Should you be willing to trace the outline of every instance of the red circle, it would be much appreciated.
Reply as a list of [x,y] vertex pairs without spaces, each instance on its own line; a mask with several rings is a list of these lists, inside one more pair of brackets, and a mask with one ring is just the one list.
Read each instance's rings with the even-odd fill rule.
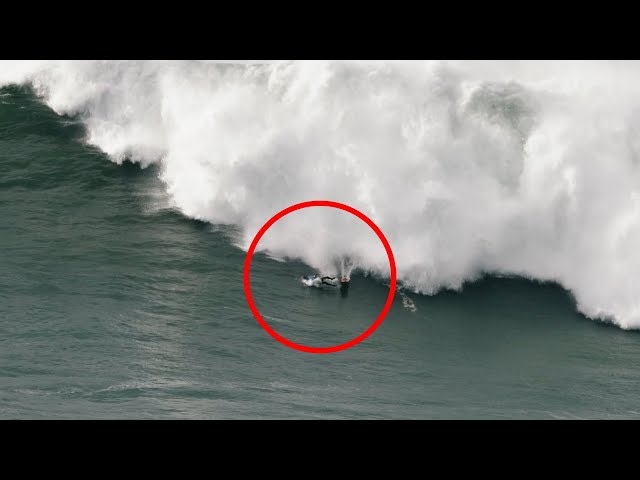
[[[396,288],[396,266],[392,250],[388,241],[377,225],[364,214],[348,205],[336,202],[323,200],[315,200],[295,204],[277,213],[263,225],[254,238],[247,253],[244,268],[244,290],[250,309],[260,325],[276,340],[289,347],[304,352],[320,354],[337,352],[351,347],[361,342],[375,331],[381,324],[391,308]],[[358,336],[349,341],[342,344],[326,347],[312,347],[293,342],[274,331],[265,321],[260,314],[252,298],[250,287],[250,265],[255,250],[261,238],[274,223],[288,214],[301,209],[315,206],[330,207],[339,209],[350,213],[356,216],[366,223],[377,235],[383,244],[389,260],[391,278],[387,300],[380,314],[371,326]]]

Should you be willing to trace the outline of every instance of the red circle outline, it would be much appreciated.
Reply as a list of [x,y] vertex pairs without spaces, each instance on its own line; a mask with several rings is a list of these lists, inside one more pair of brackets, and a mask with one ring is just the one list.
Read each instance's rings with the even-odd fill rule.
[[[359,343],[368,337],[380,326],[390,309],[395,295],[396,285],[396,266],[394,256],[390,244],[378,226],[363,213],[348,205],[337,202],[325,200],[313,200],[295,204],[278,212],[263,225],[254,238],[247,252],[244,268],[244,289],[248,304],[254,316],[258,322],[274,339],[291,348],[308,353],[323,354],[337,352],[351,347]],[[315,206],[332,207],[348,212],[356,216],[366,223],[377,235],[383,244],[389,260],[391,278],[386,302],[380,314],[371,326],[358,336],[342,344],[326,347],[312,347],[293,342],[274,331],[261,316],[253,300],[250,287],[250,271],[251,261],[255,250],[261,238],[274,223],[288,214],[301,209]]]

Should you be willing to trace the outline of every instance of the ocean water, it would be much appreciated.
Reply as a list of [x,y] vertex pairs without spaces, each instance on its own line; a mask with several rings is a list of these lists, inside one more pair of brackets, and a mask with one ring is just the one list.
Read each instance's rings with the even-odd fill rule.
[[[637,285],[640,177],[636,158],[636,64],[577,64],[566,74],[559,65],[359,64],[320,62],[224,66],[201,62],[0,62],[0,418],[151,418],[254,419],[637,418],[640,414],[640,342]],[[251,314],[242,285],[246,249],[262,224],[287,205],[317,198],[349,203],[376,221],[389,240],[398,264],[398,289],[388,315],[377,330],[356,346],[333,354],[315,355],[293,350],[272,339]],[[379,240],[362,222],[340,211],[317,210],[291,214],[268,230],[251,264],[251,290],[257,306],[268,324],[286,338],[312,347],[342,344],[366,330],[379,314],[389,292],[388,261]],[[299,278],[315,271],[341,275],[340,260],[347,256],[355,263],[348,292],[304,287]],[[575,83],[571,75],[582,68],[594,70],[587,85]],[[625,92],[623,103],[612,92]]]

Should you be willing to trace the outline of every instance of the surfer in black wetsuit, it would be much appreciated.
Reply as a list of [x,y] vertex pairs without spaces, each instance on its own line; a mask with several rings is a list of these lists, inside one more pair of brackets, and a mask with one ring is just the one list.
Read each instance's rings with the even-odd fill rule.
[[321,282],[322,284],[326,284],[331,286],[335,286],[335,285],[331,283],[326,281],[327,279],[331,280],[335,280],[336,277],[324,276],[325,277],[321,277]]
[[341,296],[346,297],[348,293],[349,284],[349,280],[347,277],[343,277],[340,282],[340,286]]

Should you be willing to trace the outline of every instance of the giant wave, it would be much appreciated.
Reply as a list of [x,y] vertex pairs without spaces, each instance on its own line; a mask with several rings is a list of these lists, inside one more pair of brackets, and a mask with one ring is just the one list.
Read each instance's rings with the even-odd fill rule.
[[[348,204],[368,215],[383,230],[395,253],[399,280],[405,288],[430,295],[443,288],[457,288],[485,273],[510,274],[559,283],[573,293],[580,311],[590,317],[610,320],[624,328],[640,328],[640,98],[640,62],[471,62],[281,62],[228,65],[215,62],[175,61],[7,61],[0,63],[0,84],[29,84],[57,114],[79,116],[87,127],[87,142],[96,145],[118,163],[128,159],[146,166],[156,162],[173,204],[189,217],[241,227],[238,245],[246,249],[258,229],[271,216],[292,203],[322,198]],[[366,225],[344,212],[306,209],[276,223],[259,246],[277,256],[299,258],[321,270],[341,256],[357,258],[359,268],[381,277],[389,276],[387,257],[378,239]]]

